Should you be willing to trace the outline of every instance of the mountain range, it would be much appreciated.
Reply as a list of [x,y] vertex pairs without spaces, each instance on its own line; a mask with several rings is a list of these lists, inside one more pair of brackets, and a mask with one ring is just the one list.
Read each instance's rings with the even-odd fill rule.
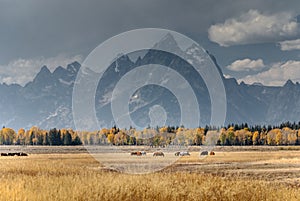
[[[23,86],[15,84],[8,85],[4,83],[0,85],[0,121],[4,126],[16,129],[37,126],[44,129],[57,128],[74,128],[72,112],[72,93],[75,80],[81,65],[75,61],[64,68],[59,66],[52,72],[44,65],[32,81]],[[224,77],[215,57],[207,52],[217,67],[224,84],[227,98],[227,111],[225,124],[234,123],[247,123],[251,125],[265,125],[270,124],[275,125],[287,121],[300,121],[300,85],[289,80],[281,87],[264,86],[258,83],[250,85],[243,83],[245,82],[238,83],[235,78],[226,78]],[[211,109],[211,102],[209,96],[208,90],[202,78],[196,75],[195,70],[185,61],[173,54],[153,49],[154,50],[144,50],[126,55],[122,55],[108,67],[99,83],[95,97],[96,103],[95,107],[98,120],[101,127],[109,127],[115,124],[111,110],[110,98],[113,90],[117,83],[126,73],[135,68],[142,65],[153,64],[158,64],[167,66],[175,70],[187,80],[196,93],[201,113],[201,118],[200,127],[209,124]],[[145,127],[151,123],[149,115],[149,111],[158,105],[165,109],[166,117],[164,124],[169,125],[180,126],[180,109],[177,98],[169,90],[157,85],[147,85],[140,88],[133,94],[128,105],[131,117],[138,126]],[[171,36],[167,36],[156,45],[171,45],[175,48],[177,48],[176,42]],[[95,76],[101,75],[91,71],[88,74]],[[162,77],[162,81],[169,77]]]

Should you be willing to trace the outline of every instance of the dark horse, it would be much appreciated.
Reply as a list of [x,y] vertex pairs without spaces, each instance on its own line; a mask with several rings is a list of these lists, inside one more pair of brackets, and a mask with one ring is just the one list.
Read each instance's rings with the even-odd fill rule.
[[162,152],[155,152],[154,151],[153,156],[163,156],[164,158],[164,153]]

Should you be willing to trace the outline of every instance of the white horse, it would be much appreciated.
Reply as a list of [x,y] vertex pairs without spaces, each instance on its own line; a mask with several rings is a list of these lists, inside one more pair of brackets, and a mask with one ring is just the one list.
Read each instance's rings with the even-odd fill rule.
[[190,153],[187,151],[183,151],[185,152],[181,152],[180,151],[179,156],[190,156]]

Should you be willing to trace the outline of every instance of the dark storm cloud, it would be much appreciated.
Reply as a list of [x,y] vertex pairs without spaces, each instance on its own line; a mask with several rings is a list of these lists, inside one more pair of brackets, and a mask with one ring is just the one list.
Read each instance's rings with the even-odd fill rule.
[[[34,75],[40,66],[29,67],[34,64],[38,65],[47,60],[50,66],[68,61],[79,56],[85,57],[88,53],[105,40],[119,33],[133,29],[151,27],[164,28],[174,30],[186,34],[201,44],[216,56],[220,64],[225,66],[238,59],[243,59],[242,54],[247,54],[244,58],[249,57],[256,60],[264,57],[271,61],[275,58],[279,59],[288,55],[281,53],[279,47],[274,56],[262,53],[257,56],[257,49],[265,49],[268,53],[275,45],[262,45],[258,47],[249,48],[241,46],[224,48],[208,40],[207,31],[213,24],[224,23],[226,19],[238,17],[250,10],[257,10],[267,14],[288,11],[299,15],[300,8],[298,0],[292,0],[287,3],[283,1],[267,0],[238,1],[228,0],[190,0],[186,1],[168,0],[109,0],[103,1],[89,0],[85,1],[81,0],[28,0],[24,1],[10,0],[0,0],[0,69],[2,73],[8,68],[15,68],[11,72],[17,72],[18,65],[11,64],[23,64],[19,67],[28,66]],[[10,82],[25,83],[26,78],[19,79],[17,73],[9,76]],[[294,53],[288,53],[290,58]]]
[[210,0],[203,1],[195,0],[190,1],[158,0],[145,1],[137,0],[108,1],[55,0],[51,1],[31,0],[25,1],[0,1],[0,23],[1,27],[0,36],[0,63],[4,63],[19,57],[25,58],[39,56],[50,57],[58,54],[65,53],[85,54],[107,38],[124,31],[136,28],[151,27],[158,27],[171,29],[192,35],[206,33],[210,25],[218,22],[222,22],[227,18],[238,15],[251,9],[258,9],[273,12],[280,10],[289,10],[297,8],[295,5],[296,1],[289,1],[289,4],[283,2],[273,1],[236,1],[228,0],[224,1]]

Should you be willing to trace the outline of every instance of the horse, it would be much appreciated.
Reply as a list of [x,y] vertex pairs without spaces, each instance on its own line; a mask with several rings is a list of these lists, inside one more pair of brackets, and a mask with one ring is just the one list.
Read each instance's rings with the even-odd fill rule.
[[1,156],[8,156],[8,154],[6,153],[1,153]]
[[163,156],[164,158],[164,153],[162,152],[155,152],[154,151],[153,156]]
[[190,153],[186,151],[182,152],[181,153],[180,151],[179,156],[190,156]]
[[28,156],[28,154],[23,152],[22,153],[21,151],[20,156]]
[[175,156],[179,156],[180,154],[179,150],[178,152],[175,152]]
[[215,155],[215,152],[211,151],[210,154],[211,155]]
[[142,154],[142,152],[138,151],[134,152],[131,152],[131,155],[141,156]]
[[146,155],[146,151],[141,151],[141,155]]
[[202,155],[208,155],[208,151],[203,151],[199,154]]

